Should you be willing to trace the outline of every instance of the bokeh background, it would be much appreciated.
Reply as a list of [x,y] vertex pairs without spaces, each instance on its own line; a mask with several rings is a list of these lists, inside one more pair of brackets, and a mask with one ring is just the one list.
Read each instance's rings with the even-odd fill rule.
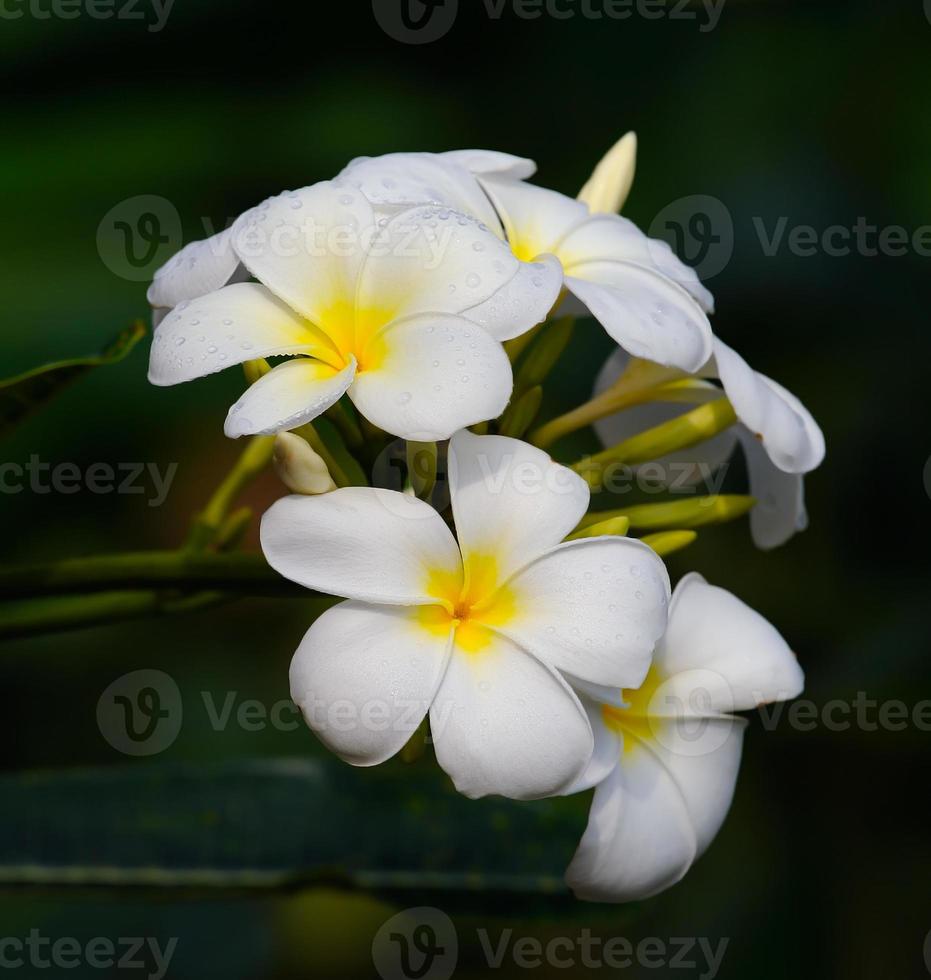
[[[699,4],[693,20],[635,15],[626,20],[488,15],[485,4],[461,2],[455,25],[433,44],[403,44],[381,30],[368,1],[300,4],[177,0],[159,32],[150,6],[139,0],[144,20],[38,17],[47,6],[7,5],[0,35],[0,75],[6,95],[0,141],[4,244],[1,268],[4,377],[47,360],[93,352],[145,310],[145,276],[127,260],[115,223],[139,194],[170,201],[165,250],[217,228],[267,195],[330,177],[352,157],[405,149],[496,148],[536,158],[542,182],[574,195],[608,145],[629,128],[640,134],[639,173],[625,213],[647,229],[662,212],[684,221],[694,194],[718,199],[734,233],[709,251],[717,333],[801,397],[826,430],[828,460],[807,482],[811,529],[777,552],[756,552],[744,521],[709,530],[670,563],[674,577],[693,568],[734,591],[780,626],[807,670],[808,698],[916,702],[931,697],[929,618],[928,256],[795,253],[784,243],[769,256],[756,227],[874,224],[915,230],[931,223],[931,14],[921,2],[726,0],[714,31]],[[343,882],[338,874],[289,890],[226,880],[215,888],[2,886],[0,935],[178,937],[169,977],[234,980],[373,975],[370,944],[378,927],[398,909],[425,904],[448,911],[460,931],[460,976],[483,972],[476,929],[573,938],[585,927],[605,936],[730,938],[719,977],[901,978],[928,975],[922,949],[931,928],[928,731],[796,730],[783,720],[772,732],[752,723],[734,806],[719,838],[682,884],[654,900],[621,908],[583,906],[561,898],[479,887],[466,895],[435,880]],[[428,759],[374,773],[338,768],[319,793],[268,789],[242,772],[295,771],[322,753],[308,731],[214,729],[202,697],[256,699],[268,707],[286,697],[289,656],[318,607],[312,600],[251,599],[209,612],[10,641],[3,646],[2,822],[7,823],[4,865],[24,864],[36,802],[65,829],[44,863],[88,863],[114,851],[150,861],[147,840],[173,841],[162,857],[202,845],[222,869],[247,864],[242,842],[292,851],[275,834],[329,835],[335,857],[381,847],[388,868],[400,853],[442,872],[446,855],[464,847],[481,868],[503,852],[528,874],[560,869],[586,819],[586,798],[553,809],[553,839],[529,840],[483,805],[455,807]],[[3,561],[11,563],[179,544],[190,518],[238,453],[221,434],[223,416],[243,385],[236,371],[172,390],[148,387],[144,344],[123,363],[89,376],[0,444],[1,461],[179,464],[165,504],[150,508],[150,495],[4,493],[0,498]],[[116,678],[140,668],[167,671],[184,697],[184,723],[176,742],[153,758],[130,759],[105,742],[97,723],[97,699]],[[582,399],[610,346],[597,326],[582,324],[548,392],[548,413]],[[249,491],[258,510],[282,492],[271,476]],[[689,970],[630,968],[629,975],[684,976]],[[193,807],[204,819],[193,829],[176,815]],[[84,778],[107,785],[105,795],[80,790]]]

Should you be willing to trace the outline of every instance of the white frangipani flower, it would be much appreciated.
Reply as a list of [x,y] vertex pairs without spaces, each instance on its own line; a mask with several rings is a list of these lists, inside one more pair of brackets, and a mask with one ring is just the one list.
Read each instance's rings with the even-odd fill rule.
[[[615,214],[591,213],[587,204],[517,178],[532,173],[533,163],[519,158],[483,151],[463,151],[451,154],[400,153],[354,161],[339,176],[358,188],[375,206],[384,209],[419,203],[443,204],[473,214],[506,239],[515,255],[526,262],[555,254],[563,267],[565,288],[603,325],[609,335],[632,354],[689,371],[697,370],[711,355],[711,329],[705,312],[713,311],[713,298],[692,270],[679,260],[665,242],[649,239],[632,222]],[[611,159],[604,167],[617,179]],[[607,197],[599,192],[598,205],[604,204]]]
[[588,826],[567,872],[567,881],[578,897],[586,900],[620,902],[650,897],[678,882],[712,841],[728,813],[736,782],[746,721],[729,713],[752,709],[763,703],[792,698],[802,692],[804,677],[796,659],[778,632],[762,617],[730,593],[710,585],[694,572],[679,583],[671,601],[668,630],[656,649],[654,663],[643,687],[599,702],[585,698],[596,742],[590,767],[573,790],[596,786]]
[[500,344],[544,319],[559,293],[559,265],[550,257],[528,265],[517,260],[501,241],[472,217],[427,205],[378,219],[366,198],[339,182],[326,182],[273,198],[242,216],[222,238],[220,255],[213,252],[216,240],[188,246],[186,258],[157,278],[149,297],[156,306],[241,275],[239,263],[260,281],[232,283],[182,302],[159,323],[153,342],[149,378],[154,384],[169,385],[191,380],[248,360],[276,355],[292,356],[252,385],[228,414],[225,432],[232,437],[292,429],[318,416],[347,392],[363,416],[395,436],[425,441],[447,438],[458,428],[498,416],[507,404],[512,384],[510,364]]
[[471,797],[499,794],[519,799],[541,798],[562,791],[579,778],[591,758],[592,736],[587,716],[565,678],[601,685],[639,685],[648,670],[651,652],[665,626],[669,587],[666,569],[650,547],[625,537],[594,537],[561,543],[586,511],[590,496],[585,481],[538,450],[514,439],[460,432],[452,438],[449,450],[450,494],[459,544],[439,514],[422,500],[389,490],[346,487],[318,497],[288,497],[275,503],[262,520],[262,546],[269,563],[284,576],[307,587],[349,598],[320,616],[305,636],[291,665],[291,693],[313,731],[336,753],[355,766],[375,765],[398,753],[428,713],[437,759],[460,791]]
[[[824,436],[811,414],[793,394],[771,379],[753,370],[737,352],[715,337],[713,355],[696,376],[702,379],[718,379],[732,404],[740,423],[706,442],[656,462],[694,462],[696,475],[706,476],[726,462],[739,441],[746,457],[751,493],[758,501],[750,513],[751,532],[756,546],[766,549],[777,547],[808,526],[804,500],[803,475],[819,467],[825,456]],[[720,388],[709,384],[676,390],[675,401],[656,401],[637,405],[595,422],[595,429],[604,445],[612,446],[646,429],[687,412],[693,407],[687,401],[699,402],[722,395]],[[632,362],[625,350],[618,349],[609,358],[596,379],[596,396],[617,383]],[[670,371],[668,381],[687,375]]]

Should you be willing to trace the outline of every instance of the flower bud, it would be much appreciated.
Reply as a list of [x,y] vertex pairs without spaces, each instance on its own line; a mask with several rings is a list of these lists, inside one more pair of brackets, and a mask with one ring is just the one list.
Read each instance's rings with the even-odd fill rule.
[[274,446],[273,461],[276,471],[284,484],[294,493],[306,495],[314,495],[326,493],[336,489],[325,462],[303,438],[291,432],[282,432],[277,435]]
[[627,132],[608,152],[597,165],[592,175],[578,195],[578,199],[589,206],[592,213],[618,213],[625,203],[634,179],[636,164],[637,140],[635,132]]

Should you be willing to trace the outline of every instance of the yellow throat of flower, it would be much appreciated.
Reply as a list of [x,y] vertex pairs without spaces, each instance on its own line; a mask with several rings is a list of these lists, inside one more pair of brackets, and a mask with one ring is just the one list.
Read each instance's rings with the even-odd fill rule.
[[486,647],[493,637],[488,628],[502,626],[513,616],[515,608],[514,592],[507,584],[501,584],[497,559],[492,555],[472,554],[464,559],[462,568],[454,571],[433,570],[428,577],[427,594],[437,599],[437,605],[424,606],[420,611],[421,624],[438,635],[446,636],[454,629],[458,648],[475,654]]

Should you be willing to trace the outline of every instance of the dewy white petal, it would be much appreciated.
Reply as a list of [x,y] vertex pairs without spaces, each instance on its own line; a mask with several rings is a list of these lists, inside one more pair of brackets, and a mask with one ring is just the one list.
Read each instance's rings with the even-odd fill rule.
[[505,341],[522,334],[536,324],[546,319],[557,300],[563,283],[563,271],[560,263],[554,256],[543,254],[531,263],[520,262],[517,271],[510,281],[484,302],[464,311],[462,315],[481,326],[499,341]]
[[479,150],[455,150],[438,154],[442,158],[460,165],[475,175],[485,176],[492,175],[520,180],[533,176],[537,169],[536,163],[532,160],[497,151]]
[[313,353],[327,343],[316,330],[261,284],[241,283],[228,286],[176,308],[164,319],[153,337],[148,378],[155,385],[172,385],[205,376],[251,359],[281,354]]
[[673,778],[650,750],[639,744],[626,754],[624,760],[595,791],[587,828],[566,874],[567,882],[578,898],[589,901],[622,902],[647,898],[673,885],[683,877],[697,854],[697,843],[687,807]]
[[480,181],[500,217],[512,249],[522,259],[529,260],[542,253],[557,253],[560,242],[571,230],[589,217],[589,210],[584,204],[549,189],[521,182],[493,177],[483,177]]
[[676,712],[681,705],[701,704],[706,713],[749,710],[761,704],[795,698],[805,686],[803,672],[785,640],[769,622],[731,593],[709,584],[698,574],[692,573],[679,582],[671,604],[668,630],[656,650],[656,667],[667,680],[662,687],[662,695]]
[[395,153],[372,158],[359,158],[351,162],[339,175],[338,180],[358,190],[371,204],[380,208],[391,207],[406,207],[431,204],[440,205],[474,216],[491,228],[496,234],[500,234],[500,224],[495,213],[473,175],[459,162],[442,155],[427,153]]
[[396,754],[415,732],[428,711],[445,671],[452,642],[452,629],[446,640],[423,629],[417,619],[417,610],[348,601],[325,612],[313,623],[295,654],[290,667],[290,695],[322,742],[344,760],[356,766],[375,766]]
[[715,337],[714,356],[703,372],[706,376],[718,376],[741,422],[760,439],[770,458],[779,469],[791,473],[806,473],[817,467],[824,458],[824,438],[814,420],[797,399],[776,383],[753,370],[736,351]]
[[233,228],[229,228],[204,240],[189,243],[177,253],[164,265],[155,272],[152,283],[147,292],[147,299],[152,307],[166,309],[197,298],[231,283],[248,277],[232,247]]
[[361,272],[356,302],[361,309],[376,308],[392,319],[428,312],[458,314],[486,301],[511,281],[521,265],[506,244],[473,217],[446,208],[431,205],[406,209],[392,218],[382,227]]
[[618,140],[599,162],[577,198],[587,204],[592,212],[616,213],[621,210],[629,194],[635,175],[637,147],[637,138],[635,132],[628,132]]
[[786,473],[775,466],[759,441],[741,426],[737,433],[746,458],[750,492],[757,502],[750,513],[750,526],[754,543],[761,549],[768,550],[784,545],[795,533],[805,530],[809,524],[804,499],[804,478],[802,474]]
[[616,215],[596,214],[576,226],[560,243],[560,252],[569,274],[575,274],[573,270],[577,263],[592,261],[609,261],[629,263],[644,267],[672,280],[692,296],[705,312],[710,313],[715,309],[713,296],[698,278],[697,273],[678,258],[666,242],[650,238],[628,219]]
[[455,646],[447,671],[430,711],[431,732],[439,765],[450,775],[458,791],[473,798],[494,794],[522,800],[545,798],[562,792],[581,775],[593,751],[592,733],[583,707],[567,684],[557,673],[503,637],[488,633],[488,644],[475,654]]
[[456,430],[478,422],[498,417],[507,405],[513,384],[510,362],[501,345],[481,328],[461,317],[435,314],[424,314],[389,324],[372,342],[383,349],[375,364],[359,372],[349,392],[354,404],[367,419],[390,433],[409,440],[434,441],[449,438]]
[[497,576],[499,583],[562,541],[576,526],[588,508],[590,494],[586,482],[571,470],[553,462],[546,453],[519,440],[500,436],[477,436],[463,429],[451,438],[448,459],[449,483],[454,519],[463,556],[493,556],[497,566]]
[[326,181],[272,198],[248,212],[237,223],[232,245],[245,266],[274,293],[309,320],[323,327],[332,311],[354,298],[360,270],[377,227],[372,207],[360,193],[333,182]]
[[461,574],[461,558],[454,537],[437,512],[425,502],[402,493],[382,489],[350,487],[316,497],[290,496],[274,503],[261,520],[261,547],[270,565],[283,576],[306,587],[336,595],[371,602],[406,605],[435,603],[426,593],[431,573]]
[[299,358],[278,365],[250,386],[228,413],[225,425],[225,434],[232,438],[248,435],[271,434],[290,430],[314,419],[339,400],[351,384],[356,371],[355,358],[340,372],[330,366],[309,358]]
[[638,688],[649,670],[651,654],[666,625],[670,587],[665,565],[647,545],[633,539],[599,536],[561,544],[522,570],[507,584],[514,597],[515,614],[498,630],[548,663],[585,681],[624,688]]
[[689,372],[695,371],[708,361],[712,347],[711,327],[706,315],[690,295],[673,281],[642,266],[621,262],[588,261],[571,266],[565,284],[586,306],[614,340],[632,355]]

